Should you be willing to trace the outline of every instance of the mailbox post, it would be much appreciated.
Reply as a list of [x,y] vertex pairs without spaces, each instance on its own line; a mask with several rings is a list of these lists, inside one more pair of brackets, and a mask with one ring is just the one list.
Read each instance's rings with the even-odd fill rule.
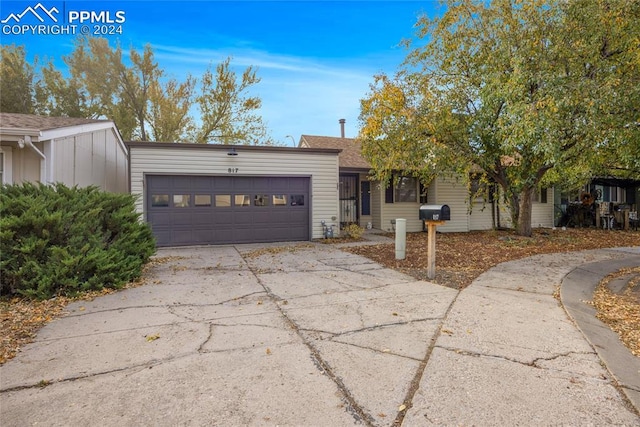
[[427,250],[427,275],[428,279],[434,279],[435,277],[436,240],[436,229],[437,225],[443,225],[446,221],[450,220],[450,209],[448,205],[421,205],[419,212],[419,218],[427,224],[428,239]]

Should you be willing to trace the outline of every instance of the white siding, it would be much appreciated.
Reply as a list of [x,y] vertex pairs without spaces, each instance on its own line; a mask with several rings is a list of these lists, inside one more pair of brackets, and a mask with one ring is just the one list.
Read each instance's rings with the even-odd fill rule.
[[464,232],[469,231],[468,192],[467,188],[461,180],[456,180],[455,177],[440,175],[433,180],[429,186],[427,196],[429,204],[445,204],[449,206],[451,211],[451,220],[446,222],[444,225],[438,226],[438,231],[447,232]]
[[71,136],[66,138],[54,140],[52,145],[54,154],[53,159],[53,169],[54,167],[53,181],[63,183],[68,186],[73,186],[76,184],[75,177],[75,137]]
[[[489,230],[493,228],[492,209],[496,209],[496,225],[507,228],[512,227],[509,208],[505,206],[502,197],[502,190],[497,197],[497,206],[479,201],[473,201],[473,209],[469,211],[469,192],[463,180],[450,175],[440,175],[433,180],[428,187],[427,200],[429,204],[447,204],[451,210],[451,220],[438,227],[438,231],[447,232],[465,232],[475,230]],[[391,219],[400,218],[407,218],[407,232],[422,231],[422,223],[418,219],[419,203],[385,203],[385,191],[379,182],[372,183],[372,211],[374,228],[386,231],[391,231]],[[547,190],[547,203],[534,202],[532,208],[532,227],[553,227],[553,189],[551,188]]]
[[419,218],[419,211],[420,203],[399,202],[393,203],[384,203],[383,199],[383,210],[382,223],[384,227],[383,230],[391,230],[391,220],[400,219],[398,218],[406,219],[406,232],[413,232],[422,231],[422,222]]
[[121,144],[113,128],[108,128],[70,136],[53,140],[52,156],[49,160],[53,164],[54,172],[52,176],[54,182],[61,182],[68,186],[76,185],[83,187],[92,185],[97,186],[106,191],[128,193],[128,158],[125,147]]
[[311,177],[311,214],[312,238],[323,238],[321,220],[332,223],[332,217],[338,217],[338,153],[308,153],[306,149],[300,149],[300,152],[269,150],[243,150],[239,147],[237,156],[228,156],[226,150],[204,147],[200,149],[195,148],[167,147],[162,148],[129,146],[131,173],[131,193],[139,196],[137,203],[137,211],[144,214],[144,175],[188,175],[229,176],[229,169],[235,176],[298,176]]
[[[26,147],[13,150],[12,158],[13,180],[13,184],[21,184],[25,182],[40,182],[41,168],[41,157],[28,147]],[[35,144],[40,149],[42,144]]]
[[531,224],[533,228],[543,227],[548,228],[553,227],[554,215],[554,190],[555,189],[551,188],[546,189],[547,193],[547,203],[533,202],[532,207],[532,215]]

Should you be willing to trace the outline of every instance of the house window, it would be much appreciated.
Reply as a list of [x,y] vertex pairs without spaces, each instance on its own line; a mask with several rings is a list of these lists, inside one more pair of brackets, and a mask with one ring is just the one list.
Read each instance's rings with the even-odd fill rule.
[[385,203],[393,203],[410,202],[414,203],[418,201],[418,179],[414,177],[400,176],[395,184],[386,188],[385,193]]
[[538,191],[535,191],[532,195],[532,201],[534,202],[543,203],[547,203],[547,188],[543,188]]
[[483,175],[478,173],[470,174],[469,188],[470,198],[472,202],[479,203],[483,203],[487,201],[489,193],[487,181],[483,179]]

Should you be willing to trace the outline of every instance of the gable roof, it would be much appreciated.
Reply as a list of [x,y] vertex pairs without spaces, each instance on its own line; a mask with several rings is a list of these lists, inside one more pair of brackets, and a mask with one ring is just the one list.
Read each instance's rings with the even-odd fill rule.
[[42,116],[29,114],[9,113],[0,113],[0,129],[25,129],[41,131],[66,127],[96,123],[109,122],[108,120],[87,119],[83,118]]
[[367,171],[371,168],[368,162],[361,156],[361,146],[360,142],[353,138],[347,138],[309,135],[302,135],[299,146],[302,148],[322,148],[341,149],[339,156],[339,167],[345,169],[362,169]]
[[20,140],[27,136],[31,137],[33,142],[45,141],[54,139],[63,138],[74,135],[109,129],[115,134],[121,146],[125,149],[124,144],[117,128],[114,122],[109,120],[89,119],[84,118],[64,117],[42,116],[29,114],[9,113],[0,113],[0,138],[2,142],[15,142]]

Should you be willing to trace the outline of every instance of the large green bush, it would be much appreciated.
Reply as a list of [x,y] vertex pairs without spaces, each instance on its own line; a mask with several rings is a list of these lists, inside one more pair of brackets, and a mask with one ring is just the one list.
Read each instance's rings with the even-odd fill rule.
[[61,184],[50,186],[30,184],[17,185],[4,185],[0,194],[0,294],[5,295],[18,295],[40,299],[46,299],[56,295],[74,295],[83,291],[120,287],[139,276],[144,265],[155,251],[155,241],[148,225],[140,222],[134,207],[135,198],[128,194],[117,194],[104,192],[95,187],[81,188],[69,188]]

